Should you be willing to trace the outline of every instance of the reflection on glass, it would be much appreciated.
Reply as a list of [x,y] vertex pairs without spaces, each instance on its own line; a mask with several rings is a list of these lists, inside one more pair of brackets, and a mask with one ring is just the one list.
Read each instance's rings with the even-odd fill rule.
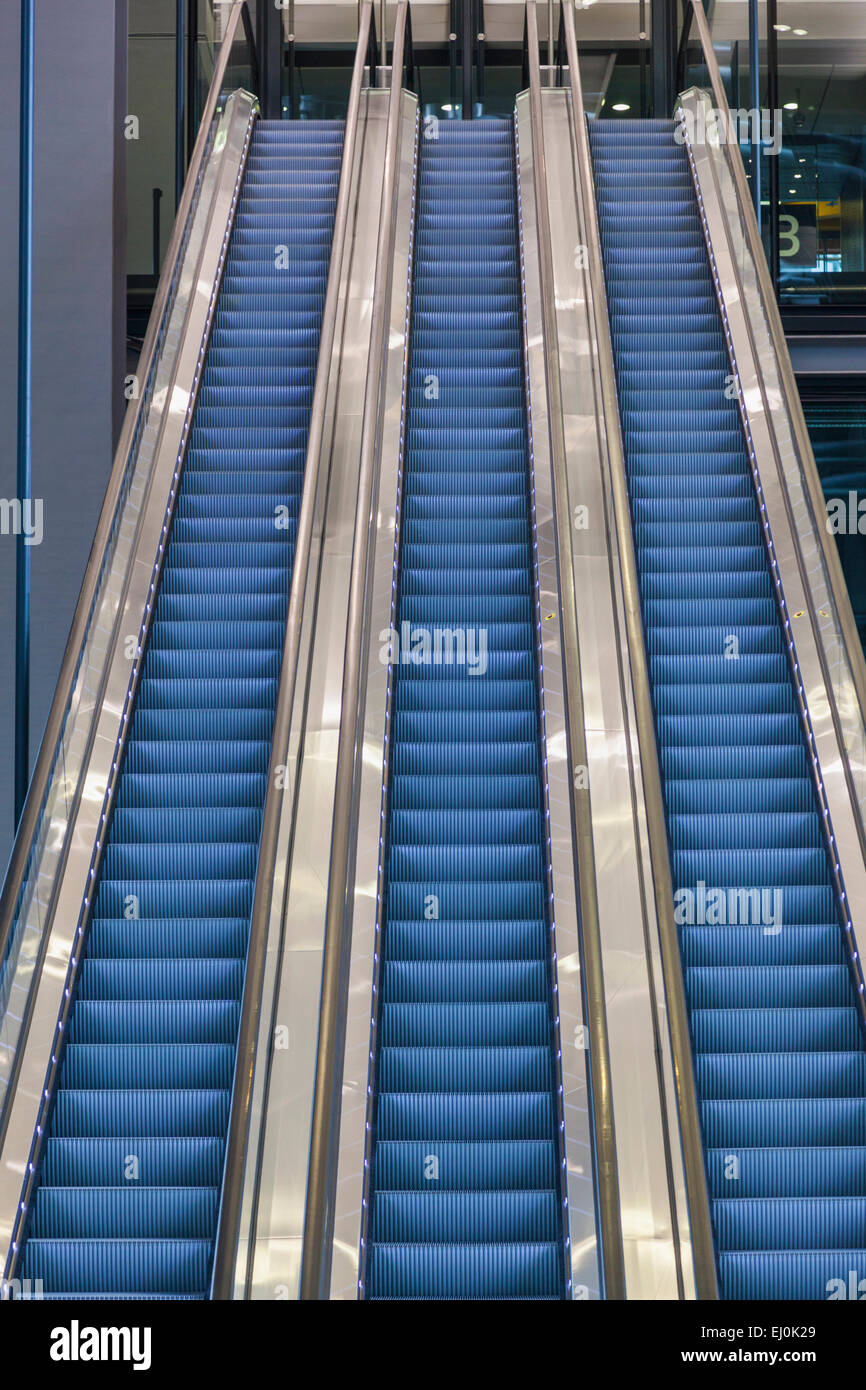
[[347,111],[353,68],[348,64],[330,67],[306,66],[301,63],[295,69],[290,102],[290,89],[288,69],[283,68],[283,117],[290,118],[325,120],[344,119]]
[[[819,6],[779,0],[775,32],[778,85],[778,118],[783,138],[779,155],[764,154],[756,171],[751,147],[744,142],[742,152],[753,190],[758,179],[762,230],[769,256],[774,236],[778,245],[779,299],[784,305],[866,306],[866,0],[826,1]],[[719,0],[710,9],[713,41],[731,108],[747,110],[755,106],[750,68],[749,7],[747,0]],[[768,106],[768,57],[766,5],[758,4],[759,106]],[[692,43],[687,52],[686,85],[708,86],[698,47]],[[774,208],[769,200],[773,173],[778,176],[778,199]]]
[[807,399],[802,402],[827,507],[827,525],[836,538],[843,570],[862,644],[866,650],[866,403],[859,400]]
[[788,43],[780,43],[780,101],[783,109],[784,139],[779,168],[779,230],[780,292],[781,300],[800,304],[862,302],[866,297],[866,276],[864,272],[864,218],[866,131],[866,44],[859,64],[840,65],[840,54],[804,68]]

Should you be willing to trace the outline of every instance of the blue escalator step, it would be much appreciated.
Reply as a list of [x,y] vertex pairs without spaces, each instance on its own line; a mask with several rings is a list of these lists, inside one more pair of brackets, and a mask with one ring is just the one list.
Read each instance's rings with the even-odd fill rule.
[[[45,1189],[79,1187],[84,1189],[113,1187],[127,1190],[130,1182],[130,1140],[126,1138],[52,1138],[47,1142],[42,1174]],[[216,1188],[220,1180],[224,1145],[222,1138],[194,1137],[144,1139],[138,1136],[134,1141],[138,1176],[136,1180],[143,1189],[177,1186],[196,1189]]]
[[58,1186],[46,1187],[34,1216],[32,1237],[38,1240],[44,1232],[49,1239],[57,1240],[93,1237],[104,1239],[140,1238],[145,1239],[207,1239],[215,1222],[218,1193],[217,1187],[130,1187],[122,1188],[79,1187],[65,1188]]
[[856,1249],[847,1245],[837,1249],[750,1251],[724,1252],[719,1257],[720,1276],[727,1298],[743,1300],[783,1299],[794,1300],[862,1299],[865,1285],[860,1271],[866,1268],[866,1245]]
[[51,1299],[61,1297],[113,1298],[118,1296],[171,1298],[204,1297],[208,1277],[212,1239],[69,1239],[53,1236],[28,1239],[24,1254],[24,1278],[42,1280],[43,1296]]
[[866,1149],[852,1146],[834,1146],[804,1147],[744,1148],[731,1151],[708,1148],[707,1160],[711,1194],[716,1199],[735,1197],[739,1199],[768,1197],[783,1191],[787,1197],[852,1197],[861,1193],[863,1168],[866,1161]]
[[369,1297],[376,1299],[561,1299],[561,1250],[559,1242],[430,1244],[414,1241],[406,1244],[374,1243],[370,1252]]
[[381,1191],[377,1193],[373,1221],[376,1242],[401,1243],[409,1240],[441,1243],[450,1241],[493,1242],[500,1243],[544,1239],[552,1243],[558,1237],[559,1202],[556,1190],[535,1191],[499,1189],[495,1191],[447,1191],[403,1192]]
[[527,1046],[544,1044],[549,1029],[546,1004],[542,1002],[504,1003],[435,1003],[413,1004],[384,1002],[381,1013],[380,1046]]
[[480,1190],[486,1192],[522,1190],[540,1191],[556,1186],[556,1146],[554,1140],[492,1141],[436,1141],[436,1176],[431,1176],[428,1142],[381,1140],[376,1149],[377,1175],[381,1192],[446,1190],[461,1192]]

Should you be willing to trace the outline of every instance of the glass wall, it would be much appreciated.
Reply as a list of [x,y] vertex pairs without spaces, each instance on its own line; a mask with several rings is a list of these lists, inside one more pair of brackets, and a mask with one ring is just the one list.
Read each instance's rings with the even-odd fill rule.
[[[757,20],[759,97],[757,104],[769,113],[772,99],[773,140],[760,156],[746,144],[742,149],[753,191],[757,185],[762,231],[782,305],[866,308],[866,0],[778,0],[774,19],[766,3],[750,4],[748,0],[717,0],[709,9],[714,45],[732,108],[749,111],[755,104],[751,65],[750,21]],[[708,83],[694,44],[687,49],[686,85]]]
[[803,395],[803,405],[826,502],[828,527],[835,536],[861,640],[866,651],[866,404],[863,400],[834,398],[832,394],[818,393],[811,387]]
[[791,3],[778,5],[779,102],[784,115],[784,142],[779,164],[779,292],[782,303],[856,305],[866,304],[864,200],[866,188],[866,3],[824,4],[819,6]]

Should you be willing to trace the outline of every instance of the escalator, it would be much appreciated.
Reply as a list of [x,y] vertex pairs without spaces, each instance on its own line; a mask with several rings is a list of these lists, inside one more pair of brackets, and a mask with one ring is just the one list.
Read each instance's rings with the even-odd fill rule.
[[[563,1298],[564,1271],[541,759],[534,569],[531,534],[514,141],[510,123],[494,119],[440,124],[436,138],[420,140],[397,629],[403,646],[395,654],[385,923],[380,1001],[366,1294],[373,1299],[476,1298]],[[436,656],[437,642],[459,636],[465,656]]]
[[206,1298],[211,1272],[259,841],[342,150],[342,122],[258,122],[254,128],[126,753],[23,1253],[23,1277],[41,1282],[46,1297]]
[[[834,1283],[866,1263],[866,1051],[828,854],[766,550],[737,400],[725,390],[731,368],[686,151],[675,139],[673,121],[596,120],[589,125],[625,454],[684,971],[721,1289],[726,1298],[827,1298]],[[752,890],[748,923],[726,914]]]
[[[27,1006],[0,1102],[0,1239],[9,1236],[7,1278],[54,1298],[369,1298],[374,1300],[648,1298],[821,1298],[866,1262],[866,1069],[863,1031],[825,825],[821,763],[808,744],[745,434],[717,291],[691,165],[670,121],[590,121],[590,162],[571,12],[562,7],[571,94],[541,83],[534,5],[527,10],[529,85],[510,120],[418,121],[420,102],[403,88],[405,4],[396,13],[391,87],[361,91],[376,64],[369,5],[363,6],[347,122],[256,120],[255,96],[214,122],[166,278],[181,307],[161,314],[151,392],[124,461],[124,487],[147,498],[140,512],[109,491],[114,529],[132,537],[109,592],[97,716],[69,764],[81,790],[41,817],[17,880],[49,884],[44,915],[17,884],[15,978]],[[124,623],[145,609],[146,644],[122,662]],[[155,406],[173,401],[179,442]],[[150,473],[137,458],[158,434]],[[72,739],[55,740],[61,772]]]

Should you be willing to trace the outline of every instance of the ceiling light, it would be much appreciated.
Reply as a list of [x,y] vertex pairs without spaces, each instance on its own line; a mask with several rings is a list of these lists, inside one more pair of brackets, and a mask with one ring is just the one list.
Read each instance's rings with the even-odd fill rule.
[[790,194],[796,194],[797,190],[793,188],[792,188],[788,190]]
[[795,101],[784,103],[784,109],[790,111],[796,111],[798,108],[798,103]]
[[792,26],[777,23],[773,26],[776,31],[781,32],[789,32]]
[[793,177],[794,177],[795,180],[801,180],[803,176],[799,173],[795,173]]
[[795,28],[793,31],[794,35],[799,36],[806,36],[808,32],[807,30],[800,28]]
[[630,110],[630,105],[626,103],[620,102],[614,104],[612,108],[614,111],[621,112],[625,112]]

